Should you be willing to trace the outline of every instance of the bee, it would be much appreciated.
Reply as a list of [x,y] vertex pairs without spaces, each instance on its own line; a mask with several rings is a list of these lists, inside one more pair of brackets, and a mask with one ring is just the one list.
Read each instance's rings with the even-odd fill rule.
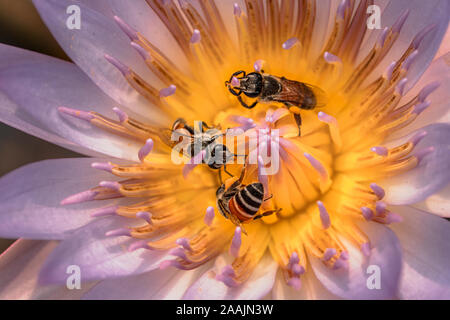
[[250,222],[275,213],[278,213],[281,209],[265,211],[265,212],[258,214],[259,211],[263,202],[268,200],[273,197],[264,198],[264,187],[262,183],[257,182],[245,185],[242,182],[244,178],[246,169],[246,162],[239,178],[235,177],[232,177],[221,183],[220,187],[216,190],[217,206],[220,213],[226,218],[236,225],[241,227],[242,231],[246,234],[245,230],[242,228],[241,224]]
[[[250,109],[256,106],[258,102],[278,102],[282,103],[294,114],[294,118],[298,127],[298,136],[301,136],[301,118],[300,109],[310,110],[325,105],[326,100],[324,91],[317,87],[309,84],[280,77],[264,73],[264,71],[258,72],[252,72],[248,74],[244,71],[240,70],[232,74],[229,80],[225,82],[225,85],[233,95],[235,95],[243,107]],[[247,105],[243,100],[241,95],[243,92],[246,97],[257,99],[251,105]],[[233,78],[239,79],[239,83],[233,83]]]
[[[211,169],[220,170],[223,166],[223,170],[229,175],[232,176],[226,169],[226,164],[232,160],[238,155],[231,153],[225,145],[217,142],[216,140],[224,134],[216,128],[208,126],[206,122],[202,121],[199,128],[196,130],[192,127],[188,125],[185,119],[179,117],[173,124],[171,129],[164,129],[160,135],[162,141],[170,147],[173,148],[177,145],[178,150],[182,149],[184,155],[190,158],[197,156],[200,152],[205,151],[205,154],[202,159],[203,163],[208,165]],[[187,144],[181,137],[187,137]]]

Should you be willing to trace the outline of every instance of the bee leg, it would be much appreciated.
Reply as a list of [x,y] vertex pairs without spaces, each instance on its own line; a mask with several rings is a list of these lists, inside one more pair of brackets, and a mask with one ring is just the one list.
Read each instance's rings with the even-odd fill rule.
[[[226,173],[231,177],[233,177],[233,175],[226,170],[226,165],[224,165],[223,168]],[[219,171],[220,173],[220,168]]]
[[[225,81],[225,86],[228,87],[232,81],[233,77],[236,77],[241,74],[243,75],[240,79],[247,77],[246,76],[246,72],[242,70],[236,72],[231,75],[229,80],[227,81]],[[240,95],[240,92],[239,93]]]
[[241,228],[241,230],[246,236],[247,234],[247,233],[245,229],[242,225],[242,222],[235,216],[231,214],[228,217],[231,222],[235,225]]
[[299,114],[294,114],[294,118],[298,127],[298,135],[300,138],[301,134],[301,128],[302,122],[301,115]]
[[242,92],[242,90],[238,90],[238,91],[230,87],[228,88],[230,92],[231,93],[236,96],[239,96]]
[[268,198],[263,199],[264,202],[273,198],[273,194],[267,197]]
[[248,235],[245,229],[242,225],[241,223],[240,227],[243,234],[244,233],[247,237]]
[[252,108],[256,106],[258,102],[259,101],[255,101],[252,105],[249,106],[249,108]]
[[241,184],[245,176],[245,175],[247,168],[247,158],[246,156],[246,161],[243,166],[243,168],[240,175],[239,180],[238,179],[239,184]]
[[245,154],[242,155],[238,154],[233,154],[233,156],[238,157],[247,157],[247,155]]
[[243,78],[244,77],[246,76],[246,72],[242,70],[241,70],[239,71],[238,71],[232,74],[232,76],[231,76],[229,81],[231,82],[231,81],[233,77],[237,77],[238,75],[243,74]]
[[283,209],[281,208],[274,210],[270,210],[260,214],[260,215],[254,217],[253,220],[259,219],[266,216],[272,215],[272,214],[280,212]]
[[[242,155],[236,154],[232,154],[236,157],[244,157],[244,164],[247,160],[248,155],[246,154]],[[239,161],[236,162],[239,163]]]
[[219,168],[219,173],[218,171],[219,175],[219,179],[220,185],[223,185],[223,181],[221,172],[221,168]]
[[244,106],[246,108],[251,109],[257,105],[258,101],[256,101],[252,104],[250,106],[246,104],[243,100],[241,96],[238,96],[238,99],[242,106]]

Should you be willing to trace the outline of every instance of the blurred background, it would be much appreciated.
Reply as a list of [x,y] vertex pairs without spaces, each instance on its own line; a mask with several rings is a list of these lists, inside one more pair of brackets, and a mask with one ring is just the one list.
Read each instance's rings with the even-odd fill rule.
[[[0,42],[6,44],[19,47],[49,55],[70,61],[70,60],[59,46],[42,21],[30,0],[0,0]],[[80,155],[51,144],[17,130],[0,122],[0,153],[5,155],[7,149],[7,156],[0,157],[0,177],[17,168],[29,163],[46,159],[56,158],[79,157]],[[0,253],[4,251],[14,240],[0,239]]]

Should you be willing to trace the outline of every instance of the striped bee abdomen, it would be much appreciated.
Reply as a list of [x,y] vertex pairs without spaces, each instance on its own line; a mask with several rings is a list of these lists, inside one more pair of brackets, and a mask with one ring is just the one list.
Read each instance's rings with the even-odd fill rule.
[[264,189],[262,183],[254,183],[249,185],[248,185],[242,189],[230,200],[229,205],[230,211],[241,221],[245,221],[249,220],[253,218],[260,208],[263,201],[264,193]]

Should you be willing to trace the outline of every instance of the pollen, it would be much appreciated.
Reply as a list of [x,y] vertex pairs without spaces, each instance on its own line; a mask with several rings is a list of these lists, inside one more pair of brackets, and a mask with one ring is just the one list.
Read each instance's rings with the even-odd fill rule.
[[[173,257],[161,263],[161,268],[175,267],[184,270],[194,269],[221,255],[227,255],[229,263],[214,276],[229,286],[238,286],[247,279],[266,253],[279,264],[287,284],[299,289],[301,276],[309,269],[309,258],[318,258],[331,269],[346,268],[349,257],[343,238],[360,248],[364,255],[370,255],[370,238],[358,227],[359,223],[400,223],[400,217],[388,209],[383,201],[385,192],[377,181],[413,169],[431,150],[415,150],[418,143],[427,133],[423,132],[396,146],[383,145],[387,138],[410,123],[428,106],[427,96],[440,85],[431,83],[408,102],[400,103],[408,84],[407,74],[417,55],[417,48],[429,29],[423,29],[403,54],[375,79],[368,81],[368,77],[393,46],[408,15],[405,11],[392,26],[385,29],[364,58],[355,60],[367,29],[363,18],[370,1],[342,1],[335,13],[335,24],[321,51],[313,34],[318,9],[313,1],[268,1],[265,7],[261,1],[245,0],[245,8],[234,3],[234,22],[238,39],[234,40],[213,1],[200,1],[198,8],[187,2],[147,0],[148,4],[164,23],[189,61],[189,73],[182,69],[153,44],[119,17],[114,18],[149,69],[158,77],[163,86],[159,87],[145,81],[132,69],[111,56],[104,56],[136,92],[148,100],[149,108],[158,108],[171,120],[159,126],[136,119],[115,106],[116,120],[99,114],[59,107],[61,114],[75,117],[90,124],[141,143],[136,164],[94,163],[93,168],[110,172],[113,181],[105,182],[63,200],[62,205],[113,198],[129,200],[113,207],[99,207],[91,216],[119,215],[130,219],[129,228],[109,231],[107,236],[128,236],[137,240],[128,250],[168,250]],[[249,161],[243,185],[259,182],[264,186],[264,199],[259,212],[275,212],[236,226],[231,219],[219,214],[216,191],[229,176],[222,171],[220,175],[203,162],[204,152],[180,165],[171,160],[172,151],[163,134],[179,118],[184,118],[188,124],[203,120],[224,134],[234,132],[234,138],[226,137],[228,147],[241,150]],[[228,78],[232,87],[240,87],[239,77],[229,77],[239,69],[274,75],[320,88],[326,97],[323,104],[311,110],[289,109],[281,102],[264,102],[250,109],[245,109],[223,84]],[[268,173],[270,165],[259,154],[261,147],[280,160],[276,171]],[[237,161],[226,167],[235,182],[244,168],[244,161]],[[301,136],[294,114],[301,114]]]

